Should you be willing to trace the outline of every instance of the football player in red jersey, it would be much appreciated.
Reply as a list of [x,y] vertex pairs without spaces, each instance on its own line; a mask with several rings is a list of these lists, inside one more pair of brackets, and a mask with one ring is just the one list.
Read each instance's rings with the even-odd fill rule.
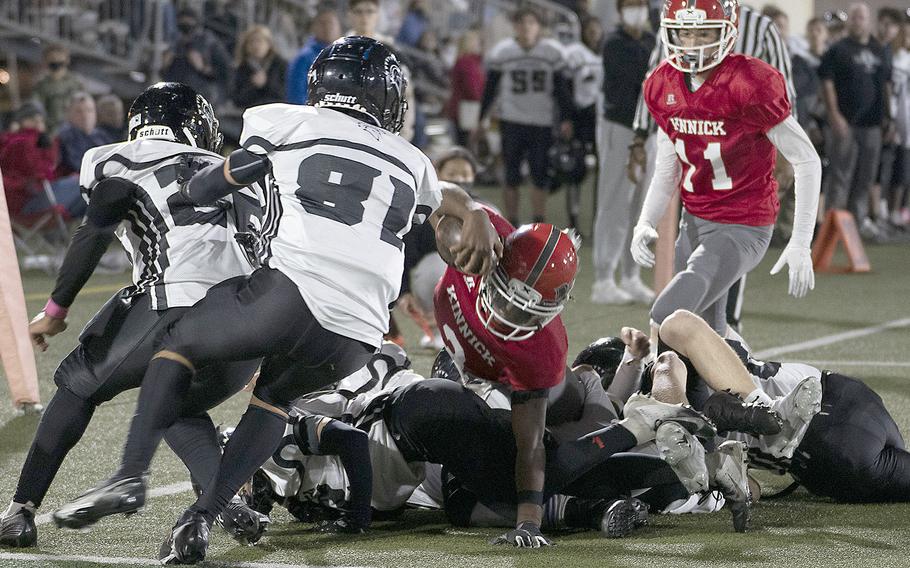
[[[491,221],[503,241],[502,254],[494,271],[482,277],[466,275],[451,266],[451,256],[444,252],[453,244],[457,244],[457,231],[452,231],[452,242],[446,242],[446,218],[439,221],[437,237],[440,252],[450,265],[437,286],[434,300],[437,323],[447,350],[463,379],[478,379],[507,385],[511,392],[511,428],[516,450],[514,463],[515,479],[516,528],[497,539],[494,543],[537,548],[551,543],[540,531],[547,457],[544,442],[549,390],[566,381],[567,334],[560,317],[573,285],[577,269],[577,240],[549,224],[537,223],[516,229],[500,216],[488,210]],[[656,426],[661,420],[690,421],[699,429],[701,421],[692,411],[640,396],[633,405],[643,410],[626,413],[641,415],[646,423],[642,428],[625,423],[602,434],[560,446],[563,456],[555,458],[561,463],[571,463],[572,468],[547,469],[547,491],[551,492],[568,484],[602,459],[653,438]],[[467,431],[472,426],[465,421],[462,428]]]
[[646,80],[643,88],[646,104],[659,127],[656,171],[633,235],[632,255],[641,266],[653,266],[655,258],[648,245],[657,238],[656,228],[674,192],[679,190],[684,208],[676,248],[676,276],[655,301],[651,311],[652,326],[656,326],[677,309],[686,309],[702,315],[722,336],[726,331],[724,312],[727,288],[759,263],[768,247],[779,205],[774,175],[776,148],[794,167],[796,186],[796,213],[792,237],[770,273],[774,274],[789,265],[789,294],[802,298],[814,285],[810,248],[816,217],[821,178],[821,162],[806,134],[792,116],[784,80],[777,70],[758,59],[732,53],[737,36],[738,0],[667,0],[662,11],[661,34],[669,56]]

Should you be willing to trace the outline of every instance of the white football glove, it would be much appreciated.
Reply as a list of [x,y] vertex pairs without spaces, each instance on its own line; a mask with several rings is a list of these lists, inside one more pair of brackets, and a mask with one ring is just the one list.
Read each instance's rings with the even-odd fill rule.
[[655,256],[649,247],[650,243],[656,241],[658,237],[658,233],[653,227],[646,223],[639,223],[634,227],[630,250],[634,261],[639,265],[646,268],[650,268],[654,266],[655,262]]
[[785,264],[789,266],[789,294],[797,298],[801,298],[814,288],[815,280],[810,248],[806,247],[788,244],[769,273],[774,276],[783,268]]

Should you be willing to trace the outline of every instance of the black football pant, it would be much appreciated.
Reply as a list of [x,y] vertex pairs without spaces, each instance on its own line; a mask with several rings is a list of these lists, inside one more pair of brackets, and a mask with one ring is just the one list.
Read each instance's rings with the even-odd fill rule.
[[823,394],[821,411],[813,419],[793,458],[789,472],[812,493],[845,502],[910,502],[910,457],[898,428],[877,394],[861,381],[841,375],[825,372],[822,377]]
[[[156,338],[171,324],[179,319],[190,308],[173,308],[162,311],[152,311],[148,294],[133,294],[130,287],[119,292],[104,305],[89,323],[79,337],[79,344],[61,363],[55,373],[55,382],[58,388],[42,417],[21,473],[13,501],[40,505],[66,455],[81,438],[97,406],[125,391],[139,386],[153,352]],[[213,476],[221,454],[214,426],[206,411],[226,399],[250,381],[259,361],[242,361],[234,363],[216,363],[200,370],[190,385],[187,395],[177,412],[179,418],[165,433],[164,438],[186,465],[195,479],[205,485]]]
[[[505,517],[514,516],[516,503],[515,469],[516,449],[509,411],[490,409],[483,400],[457,383],[442,379],[430,379],[394,391],[385,406],[383,418],[407,461],[424,461],[441,464],[488,508]],[[559,443],[547,434],[544,441],[547,453],[545,491],[547,495],[563,492],[573,482],[594,471],[614,454],[632,449],[637,444],[634,436],[619,425],[612,425],[575,441]]]
[[[218,361],[232,361],[264,357],[259,378],[253,392],[254,399],[235,430],[225,450],[217,475],[194,506],[211,520],[220,513],[239,488],[277,448],[285,429],[287,412],[294,399],[339,380],[365,365],[374,351],[374,347],[324,329],[310,311],[294,282],[277,270],[262,267],[249,276],[233,278],[214,287],[164,335],[160,345],[162,351],[177,354],[197,369]],[[139,475],[147,469],[160,439],[176,418],[175,403],[186,398],[193,372],[184,362],[158,357],[150,363],[140,394],[136,415],[130,429],[119,476]]]

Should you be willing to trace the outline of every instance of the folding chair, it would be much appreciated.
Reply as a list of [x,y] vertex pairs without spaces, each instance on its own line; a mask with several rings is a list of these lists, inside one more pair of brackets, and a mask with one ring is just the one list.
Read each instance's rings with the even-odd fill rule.
[[69,236],[67,224],[69,216],[65,208],[58,204],[50,184],[47,180],[42,180],[40,186],[46,197],[49,207],[36,213],[9,215],[16,249],[19,254],[20,264],[23,270],[40,269],[51,275],[55,274],[61,264]]

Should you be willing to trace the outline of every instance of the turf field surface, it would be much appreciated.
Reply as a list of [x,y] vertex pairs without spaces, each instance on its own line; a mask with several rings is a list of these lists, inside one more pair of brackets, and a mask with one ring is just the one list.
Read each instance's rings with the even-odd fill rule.
[[[757,567],[910,566],[910,505],[837,505],[799,491],[784,500],[760,503],[754,508],[752,532],[735,535],[727,510],[713,515],[653,517],[651,525],[623,540],[606,540],[593,532],[554,534],[558,546],[544,551],[523,551],[493,547],[487,542],[503,530],[449,528],[440,512],[408,511],[398,521],[376,523],[370,534],[355,538],[320,535],[276,507],[269,533],[257,547],[241,547],[217,528],[213,532],[209,566],[351,566],[405,568],[466,567],[612,567],[752,566]],[[774,356],[787,360],[811,362],[862,378],[880,394],[905,434],[910,430],[910,246],[871,246],[867,249],[874,272],[860,275],[817,275],[816,290],[800,301],[786,296],[787,274],[771,277],[767,273],[781,251],[772,249],[749,278],[744,311],[744,335],[756,351],[776,353],[796,346],[798,350]],[[150,482],[154,496],[140,516],[107,518],[87,533],[55,530],[47,514],[114,471],[138,394],[130,391],[99,408],[85,436],[62,467],[40,511],[39,550],[0,550],[0,567],[154,565],[158,546],[192,496],[184,469],[164,445],[156,456]],[[578,282],[564,318],[569,333],[570,358],[595,337],[616,334],[623,324],[648,329],[645,306],[609,307],[589,303],[592,278],[589,245],[582,249]],[[80,329],[102,303],[127,281],[127,274],[93,277],[70,312],[68,331],[52,339],[49,352],[37,355],[43,402],[53,394],[53,372],[58,362],[73,348]],[[0,499],[6,507],[38,421],[37,417],[16,417],[9,403],[0,403]],[[30,314],[40,310],[53,286],[53,279],[41,273],[26,273],[24,279]],[[400,319],[416,370],[428,373],[433,353],[417,349],[418,330],[411,322]],[[235,425],[250,396],[243,392],[212,412],[216,424]],[[786,487],[791,479],[762,474],[761,479],[768,493]],[[563,219],[561,194],[550,204],[557,221]],[[0,381],[0,400],[8,400],[5,381]]]

